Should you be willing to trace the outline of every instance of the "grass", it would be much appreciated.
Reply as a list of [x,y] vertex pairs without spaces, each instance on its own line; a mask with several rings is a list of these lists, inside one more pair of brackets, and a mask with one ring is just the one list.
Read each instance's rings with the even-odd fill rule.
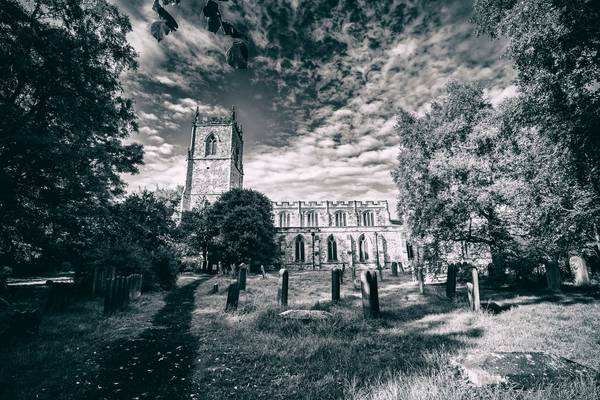
[[[282,311],[276,304],[278,276],[270,273],[267,280],[255,275],[248,278],[247,291],[241,293],[239,310],[234,313],[224,313],[228,277],[216,277],[198,287],[191,332],[199,338],[200,346],[193,378],[197,393],[204,393],[200,398],[215,399],[231,398],[242,399],[280,398],[313,399],[598,399],[600,395],[596,380],[592,377],[578,381],[560,382],[534,390],[513,390],[501,387],[478,389],[470,387],[449,365],[450,357],[472,349],[504,351],[547,351],[595,368],[600,368],[600,344],[596,336],[600,326],[600,302],[593,296],[575,293],[549,297],[542,294],[483,291],[482,298],[518,306],[498,315],[469,312],[462,291],[457,302],[445,300],[443,286],[427,285],[427,296],[420,296],[416,286],[406,278],[386,277],[379,287],[383,319],[367,321],[363,319],[359,291],[354,289],[347,276],[342,289],[342,301],[334,306],[330,302],[330,272],[290,272],[289,308],[329,310],[333,315],[332,320],[306,322],[283,320],[277,314]],[[220,291],[218,295],[208,295],[214,283],[219,283]]]
[[[152,293],[143,295],[138,301],[132,302],[128,311],[117,313],[109,317],[103,316],[103,307],[101,299],[76,302],[65,312],[52,315],[44,315],[40,327],[40,333],[34,337],[16,341],[0,348],[0,399],[63,399],[76,398],[75,393],[88,382],[98,368],[95,355],[109,343],[121,338],[133,338],[150,326],[153,315],[164,305],[164,293]],[[21,307],[25,306],[24,298],[35,299],[35,294],[31,297],[27,291],[35,291],[35,288],[23,288],[17,299],[10,299]]]

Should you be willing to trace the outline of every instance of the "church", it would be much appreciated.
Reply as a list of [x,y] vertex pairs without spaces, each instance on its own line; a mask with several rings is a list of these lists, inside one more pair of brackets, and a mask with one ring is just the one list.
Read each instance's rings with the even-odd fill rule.
[[[276,242],[279,246],[280,262],[284,267],[294,269],[326,269],[341,267],[364,269],[373,268],[389,268],[392,264],[407,265],[412,249],[407,240],[407,231],[400,222],[391,219],[387,201],[325,200],[321,201],[273,201],[273,217],[276,228]],[[191,141],[188,151],[185,185],[181,202],[181,212],[215,202],[221,194],[231,189],[243,187],[243,133],[233,108],[230,116],[200,116],[197,110],[192,124]]]

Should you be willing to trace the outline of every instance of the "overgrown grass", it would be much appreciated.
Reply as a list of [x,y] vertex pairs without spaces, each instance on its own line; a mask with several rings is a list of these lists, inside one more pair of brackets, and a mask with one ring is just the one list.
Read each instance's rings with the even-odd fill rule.
[[101,299],[75,302],[66,312],[43,316],[38,335],[30,338],[22,338],[0,348],[0,399],[67,399],[74,398],[84,384],[97,371],[96,356],[100,349],[116,339],[136,336],[151,325],[152,315],[164,306],[163,293],[145,293],[139,300],[131,303],[129,310],[107,317],[103,316],[103,308]]
[[[247,291],[241,293],[239,311],[228,314],[224,312],[228,277],[217,277],[200,286],[197,293],[195,314],[192,326],[201,343],[194,379],[198,393],[209,399],[235,398],[240,399],[281,398],[310,399],[564,399],[598,399],[597,381],[558,382],[554,385],[527,391],[496,387],[481,389],[471,388],[448,363],[451,357],[471,349],[547,351],[596,368],[600,367],[600,348],[596,333],[600,328],[600,302],[589,296],[569,295],[547,298],[531,295],[483,293],[483,299],[490,298],[519,306],[496,316],[487,313],[473,314],[466,308],[466,295],[453,303],[445,299],[443,286],[427,286],[427,296],[418,295],[417,286],[405,278],[386,277],[379,287],[383,318],[369,321],[363,319],[359,291],[354,289],[347,274],[342,291],[342,301],[334,306],[330,302],[330,272],[290,273],[289,308],[329,310],[334,316],[328,321],[303,322],[281,319],[276,301],[278,276],[270,273],[267,280],[255,275],[248,278]],[[219,295],[207,295],[217,281],[220,287]]]

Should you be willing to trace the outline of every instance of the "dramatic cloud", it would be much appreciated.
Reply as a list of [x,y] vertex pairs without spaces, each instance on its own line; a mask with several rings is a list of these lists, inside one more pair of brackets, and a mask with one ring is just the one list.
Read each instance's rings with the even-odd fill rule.
[[224,113],[234,104],[245,134],[245,186],[261,190],[274,200],[323,199],[386,199],[395,203],[396,192],[389,173],[396,163],[398,140],[394,130],[395,116],[401,108],[420,114],[427,110],[432,99],[441,94],[449,79],[480,80],[494,106],[517,93],[511,81],[514,73],[502,56],[503,44],[475,36],[470,21],[471,1],[423,1],[350,2],[317,0],[307,1],[236,1],[220,3],[224,17],[251,36],[251,61],[249,71],[234,71],[224,60],[230,38],[207,32],[201,12],[204,1],[181,0],[180,6],[168,8],[181,27],[158,44],[147,31],[154,17],[150,1],[122,1],[123,10],[131,17],[134,30],[130,39],[140,55],[140,70],[126,77],[128,91],[133,94],[140,117],[140,134],[134,139],[146,145],[146,164],[139,175],[126,177],[132,188],[160,185],[180,185],[184,183],[185,157],[194,109],[197,105],[203,115]]

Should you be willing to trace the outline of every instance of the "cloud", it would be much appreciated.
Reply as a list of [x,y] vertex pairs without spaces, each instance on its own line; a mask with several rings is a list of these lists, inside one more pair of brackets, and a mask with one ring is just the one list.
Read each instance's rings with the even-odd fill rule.
[[429,109],[431,100],[442,94],[449,80],[480,80],[493,104],[515,95],[514,73],[507,60],[502,58],[504,43],[476,36],[470,22],[471,0],[423,1],[349,2],[333,5],[325,0],[305,2],[268,0],[258,5],[254,2],[220,3],[223,15],[251,36],[251,61],[249,71],[233,71],[224,60],[230,40],[221,34],[211,34],[205,28],[201,11],[203,2],[191,1],[169,8],[181,27],[159,44],[147,33],[147,25],[155,18],[147,2],[121,2],[132,17],[134,46],[140,53],[140,72],[127,76],[127,86],[135,98],[141,125],[139,140],[147,145],[148,161],[139,177],[128,178],[132,185],[152,183],[151,170],[159,181],[178,171],[182,175],[169,178],[183,185],[185,177],[185,149],[189,140],[189,129],[196,104],[202,115],[226,114],[233,103],[237,106],[239,120],[244,126],[246,184],[264,192],[273,199],[396,199],[396,190],[389,174],[396,162],[398,139],[394,129],[395,116],[401,108],[421,115]]

